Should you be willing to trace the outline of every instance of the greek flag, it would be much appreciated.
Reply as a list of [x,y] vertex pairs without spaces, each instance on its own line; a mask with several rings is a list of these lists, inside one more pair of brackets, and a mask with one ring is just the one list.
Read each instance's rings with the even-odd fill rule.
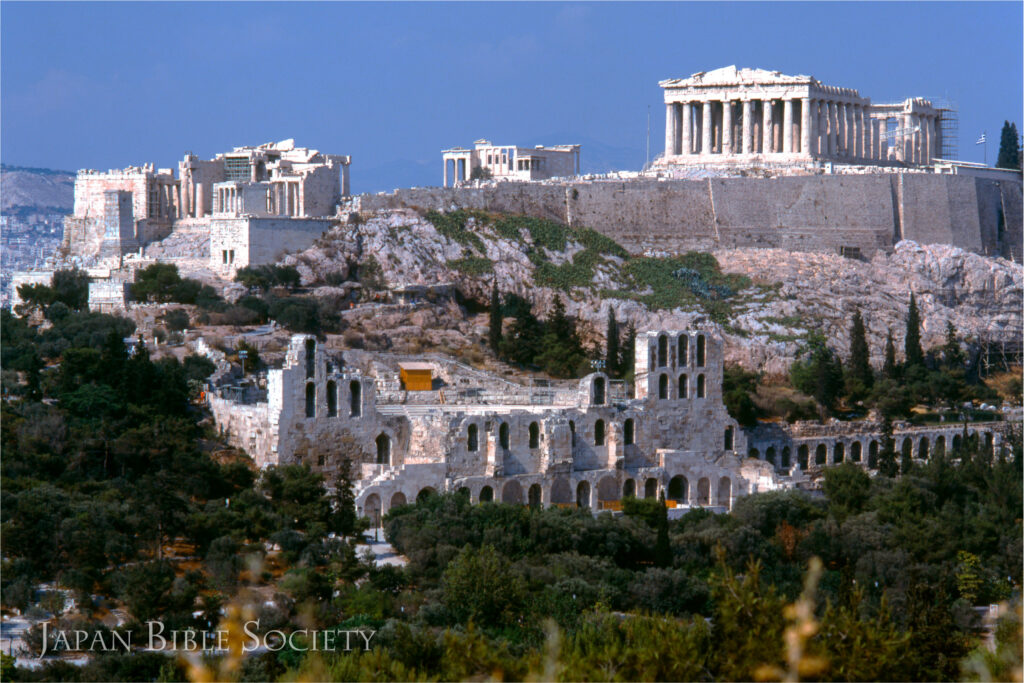
[[985,144],[986,142],[986,135],[984,132],[978,139],[975,144]]

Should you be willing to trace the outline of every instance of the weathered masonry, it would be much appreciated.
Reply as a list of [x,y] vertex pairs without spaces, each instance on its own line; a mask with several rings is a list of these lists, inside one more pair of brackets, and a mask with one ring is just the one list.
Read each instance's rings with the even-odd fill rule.
[[501,180],[533,181],[561,177],[572,177],[580,174],[580,145],[536,146],[532,148],[513,146],[497,146],[484,139],[475,141],[473,150],[456,147],[443,151],[443,186],[448,187],[450,180],[453,186],[472,179],[474,170],[478,169],[483,172],[483,176]]
[[630,398],[624,385],[599,372],[558,388],[530,388],[495,378],[498,388],[489,392],[444,390],[405,392],[382,377],[368,377],[329,357],[311,336],[293,336],[283,369],[269,371],[267,401],[246,405],[218,395],[209,399],[217,424],[233,443],[249,452],[260,466],[303,461],[326,473],[336,469],[343,454],[357,453],[357,504],[371,516],[428,492],[467,490],[473,500],[576,506],[612,510],[624,496],[655,497],[662,493],[679,505],[730,507],[735,497],[780,486],[775,470],[766,463],[746,458],[746,438],[722,404],[722,344],[716,328],[700,327],[696,329],[647,332],[637,338],[635,398]]
[[74,214],[65,219],[64,249],[88,265],[97,260],[114,260],[171,235],[174,231],[207,232],[211,233],[210,266],[229,275],[238,267],[272,261],[283,251],[303,249],[330,227],[340,199],[349,194],[349,156],[323,154],[315,149],[295,147],[293,139],[251,147],[239,147],[206,161],[189,152],[178,165],[178,178],[170,168],[155,170],[152,165],[102,172],[82,169],[76,178]]
[[830,161],[853,164],[925,166],[941,156],[942,143],[940,119],[943,112],[926,99],[912,98],[896,104],[876,105],[853,89],[825,85],[811,76],[788,76],[776,71],[730,67],[697,73],[686,79],[661,80],[666,106],[665,152],[659,163],[663,165],[694,164],[733,164]]

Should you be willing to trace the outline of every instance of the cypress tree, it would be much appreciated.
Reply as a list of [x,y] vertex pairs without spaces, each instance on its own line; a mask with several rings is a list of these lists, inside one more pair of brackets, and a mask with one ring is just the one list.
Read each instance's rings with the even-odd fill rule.
[[609,306],[607,327],[606,334],[606,371],[609,376],[614,377],[619,377],[619,339],[618,326],[613,307]]
[[656,543],[654,553],[654,562],[657,567],[669,567],[672,563],[672,554],[669,540],[668,527],[668,517],[664,491],[662,491],[659,500],[659,508],[657,522],[657,532]]
[[895,351],[893,337],[891,329],[889,329],[887,335],[882,373],[886,379],[895,379],[897,371],[895,355]]
[[883,415],[882,430],[882,446],[879,454],[878,467],[880,474],[891,478],[895,477],[898,471],[894,445],[892,421],[887,415]]
[[854,314],[850,334],[850,358],[849,373],[853,378],[861,383],[864,389],[870,389],[873,383],[873,377],[869,357],[869,352],[863,319],[858,308]]
[[956,330],[952,323],[947,321],[946,339],[943,351],[944,359],[946,364],[949,369],[963,369],[965,358],[956,335]]
[[500,299],[496,281],[492,286],[491,299],[490,298],[489,340],[488,338],[490,349],[496,353],[500,350],[502,338],[502,324],[503,322]]
[[624,337],[624,342],[621,347],[621,351],[618,365],[622,376],[631,378],[633,375],[635,359],[636,335],[636,329],[631,321],[627,326]]
[[996,167],[1000,168],[1015,169],[1020,169],[1019,142],[1019,138],[1015,123],[1004,121],[1004,125],[1001,132],[999,152],[996,163]]
[[907,367],[918,366],[923,365],[924,360],[924,356],[920,338],[920,316],[915,296],[912,292],[906,322],[905,351],[905,362]]

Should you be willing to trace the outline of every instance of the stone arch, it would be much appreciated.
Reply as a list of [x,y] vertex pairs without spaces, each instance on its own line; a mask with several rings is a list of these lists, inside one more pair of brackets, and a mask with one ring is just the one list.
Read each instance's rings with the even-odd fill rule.
[[615,477],[610,475],[606,475],[599,480],[597,488],[598,500],[600,502],[620,500],[620,489]]
[[457,497],[462,498],[469,500],[471,497],[471,493],[470,489],[466,486],[462,486],[457,489],[455,493]]
[[781,462],[781,467],[787,469],[791,467],[791,450],[789,446],[785,446],[782,451]]
[[918,451],[918,458],[922,460],[927,460],[929,452],[929,442],[927,436],[922,436],[919,442]]
[[307,338],[305,341],[305,362],[306,378],[312,378],[315,374],[315,356],[316,344],[315,339]]
[[316,418],[316,390],[314,382],[307,382],[305,389],[305,414],[306,418]]
[[730,478],[726,476],[722,476],[719,480],[717,494],[717,505],[731,508],[732,483]]
[[333,380],[329,380],[326,384],[326,393],[327,411],[328,417],[337,417],[337,391],[336,384]]
[[667,363],[668,337],[664,334],[659,334],[657,342],[657,367],[666,367]]
[[688,398],[688,376],[685,374],[680,374],[678,378],[678,398],[683,399]]
[[689,495],[689,487],[687,478],[682,475],[676,475],[670,480],[667,495],[667,499],[673,500],[679,503],[687,503]]
[[530,507],[536,509],[541,507],[542,503],[542,489],[540,484],[535,483],[530,486],[528,492],[528,503]]
[[624,423],[623,428],[623,433],[624,445],[633,445],[635,441],[635,423],[633,418],[627,418]]
[[776,464],[776,450],[773,446],[769,446],[765,453],[765,460],[770,463],[774,465]]
[[582,508],[590,508],[590,483],[584,480],[578,483],[576,491],[576,506]]
[[539,434],[540,436],[539,425],[537,422],[531,422],[528,429],[529,439],[529,448],[534,449],[539,447]]
[[710,505],[710,481],[707,477],[703,477],[698,480],[697,504],[703,506]]
[[563,477],[559,477],[554,480],[551,489],[551,504],[567,504],[573,502],[571,487],[568,480]]
[[407,498],[403,492],[399,491],[392,495],[389,509],[395,508],[395,507],[407,504]]
[[934,454],[936,457],[945,455],[946,451],[946,445],[945,436],[940,434],[935,441],[934,450]]
[[599,419],[595,422],[594,429],[594,446],[603,446],[605,443],[605,423],[603,419]]
[[570,420],[569,423],[571,443],[570,445],[574,448],[576,443],[576,428],[574,420]]
[[365,500],[363,507],[363,515],[369,519],[372,526],[378,526],[381,514],[381,497],[377,494],[372,492]]
[[868,451],[868,467],[872,469],[877,468],[877,464],[879,448],[878,441],[873,439],[869,444]]
[[509,480],[502,486],[502,502],[512,504],[522,504],[523,500],[523,495],[522,488],[518,481],[514,480]]
[[823,442],[817,446],[815,453],[815,464],[820,466],[821,465],[825,465],[827,462],[827,447]]
[[860,441],[854,441],[851,445],[851,461],[859,463],[862,459],[862,446]]
[[843,462],[845,458],[845,444],[841,442],[836,442],[833,447],[833,463],[838,464]]
[[376,464],[383,465],[391,465],[391,439],[389,435],[383,432],[375,438],[376,452]]
[[959,434],[953,436],[952,440],[952,444],[954,452],[960,451],[962,446],[962,438]]
[[704,374],[699,374],[697,378],[696,385],[696,398],[705,398],[706,394],[706,383]]
[[646,480],[644,490],[644,499],[652,499],[657,498],[657,491],[658,483],[656,478],[651,477]]
[[481,490],[478,497],[478,501],[481,503],[488,502],[493,502],[494,496],[493,488],[489,485],[485,485]]
[[660,373],[658,380],[658,398],[663,400],[669,398],[668,376],[664,373]]
[[758,449],[751,446],[748,450],[748,457],[754,459],[760,459],[760,453]]
[[469,424],[467,430],[467,450],[470,452],[474,452],[478,450],[479,444],[478,428],[476,424]]
[[[994,452],[994,433],[990,432],[984,432],[984,446],[985,452],[991,456]],[[977,436],[974,437],[977,443]]]
[[685,367],[688,363],[688,345],[689,339],[687,334],[681,334],[678,338],[678,351],[679,365]]
[[806,471],[809,467],[809,448],[807,444],[801,444],[798,448],[798,462],[800,469]]
[[706,362],[706,340],[705,335],[701,334],[697,336],[696,349],[696,364],[699,368],[705,366]]
[[502,422],[499,427],[499,446],[507,451],[510,447],[510,432],[508,422]]
[[605,379],[600,376],[594,378],[593,385],[593,404],[598,405],[603,405],[606,401],[606,392]]
[[425,501],[431,497],[437,495],[437,491],[432,487],[428,486],[422,488],[418,493],[416,498],[417,504]]
[[734,450],[734,426],[726,426],[724,434],[724,450]]
[[350,417],[361,417],[361,385],[359,381],[354,380],[350,382],[349,389],[349,399]]
[[901,455],[908,459],[912,457],[913,447],[913,441],[911,437],[906,437],[903,441],[901,448]]
[[979,435],[975,430],[968,434],[967,447],[972,454],[977,452],[979,441]]
[[635,480],[631,479],[627,479],[624,483],[623,488],[623,498],[636,498],[636,484]]

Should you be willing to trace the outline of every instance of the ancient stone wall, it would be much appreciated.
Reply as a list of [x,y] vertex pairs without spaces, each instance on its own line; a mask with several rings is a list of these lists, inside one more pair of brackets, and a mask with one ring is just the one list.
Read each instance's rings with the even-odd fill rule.
[[[210,218],[209,222],[210,236],[210,267],[226,275],[233,273],[235,269],[249,265],[273,263],[286,253],[304,250],[331,228],[334,222],[328,219],[296,218]],[[233,259],[225,262],[224,251],[233,251]]]
[[356,210],[369,211],[407,207],[441,210],[468,208],[525,214],[593,228],[613,238],[632,252],[704,250],[725,247],[771,247],[810,251],[834,251],[853,247],[868,257],[878,249],[889,250],[899,239],[951,244],[985,254],[1021,257],[1021,182],[956,175],[938,175],[922,173],[883,173],[856,175],[822,175],[773,178],[718,178],[699,180],[574,181],[563,183],[503,183],[471,188],[414,188],[358,197],[352,205]]

